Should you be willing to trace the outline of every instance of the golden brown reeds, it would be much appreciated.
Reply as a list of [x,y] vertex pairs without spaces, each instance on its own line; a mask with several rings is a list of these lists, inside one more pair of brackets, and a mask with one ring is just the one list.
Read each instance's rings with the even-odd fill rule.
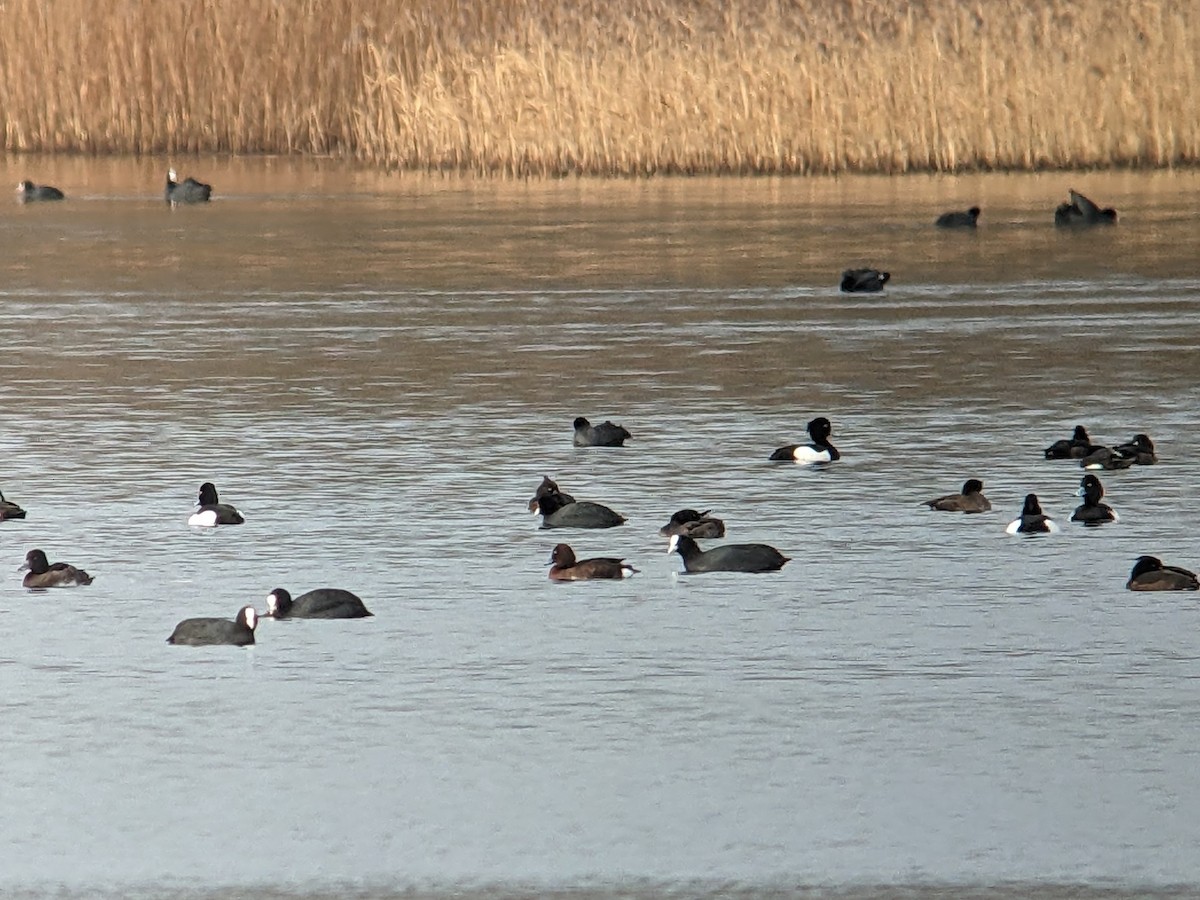
[[976,0],[910,0],[887,4],[854,0],[193,0],[167,4],[125,0],[3,0],[0,4],[0,102],[7,151],[75,151],[92,153],[275,152],[336,153],[391,167],[527,174],[781,173],[1194,164],[1200,160],[1200,4],[1145,0],[1116,4],[1101,0]]

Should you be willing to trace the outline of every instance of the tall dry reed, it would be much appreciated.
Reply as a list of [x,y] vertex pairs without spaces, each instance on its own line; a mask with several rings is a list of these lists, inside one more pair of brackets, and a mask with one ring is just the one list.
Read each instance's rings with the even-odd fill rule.
[[75,151],[93,153],[264,152],[338,153],[391,167],[525,174],[780,173],[1193,164],[1200,160],[1200,3],[1162,0],[1045,0],[1041,2],[930,0],[881,4],[864,0],[201,0],[167,4],[125,0],[0,0],[0,103],[7,151]]

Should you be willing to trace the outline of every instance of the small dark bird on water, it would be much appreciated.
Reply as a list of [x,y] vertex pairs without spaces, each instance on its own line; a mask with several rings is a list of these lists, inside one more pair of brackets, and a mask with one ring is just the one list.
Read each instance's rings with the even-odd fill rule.
[[1090,227],[1096,225],[1108,225],[1115,224],[1117,220],[1117,211],[1111,207],[1102,208],[1085,196],[1072,189],[1069,192],[1070,202],[1060,204],[1055,210],[1055,224],[1059,227]]
[[171,205],[200,203],[209,201],[212,193],[211,185],[200,182],[190,176],[182,182],[176,182],[177,174],[173,168],[168,171],[165,192],[165,199]]
[[577,561],[573,549],[567,544],[561,543],[554,546],[550,559],[549,579],[557,581],[570,581],[600,579],[622,579],[638,572],[632,565],[619,558],[597,557]]
[[35,184],[25,179],[18,185],[17,190],[21,202],[29,202],[63,200],[65,196],[61,190],[52,186]]
[[630,432],[623,427],[610,421],[606,421],[593,427],[586,417],[577,417],[573,423],[574,432],[573,443],[575,447],[623,447],[625,440],[631,437]]
[[938,227],[950,229],[961,228],[976,228],[978,218],[981,213],[980,207],[973,206],[966,211],[952,211],[944,213],[938,217],[934,224]]
[[842,292],[877,292],[881,291],[890,278],[890,273],[871,268],[861,268],[857,269],[848,269],[843,272],[840,288]]
[[960,493],[947,495],[926,501],[922,504],[933,510],[950,511],[968,513],[980,513],[990,511],[991,507],[990,502],[982,492],[984,486],[979,479],[969,479],[964,484]]

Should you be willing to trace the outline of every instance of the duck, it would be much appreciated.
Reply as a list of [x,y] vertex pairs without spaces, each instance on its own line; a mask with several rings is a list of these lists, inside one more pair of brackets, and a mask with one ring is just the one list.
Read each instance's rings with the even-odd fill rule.
[[211,617],[188,618],[179,622],[172,633],[165,641],[170,644],[195,646],[212,645],[224,645],[245,646],[255,644],[255,630],[259,617],[253,606],[244,606],[237,614],[234,620]]
[[1157,457],[1153,443],[1146,433],[1138,433],[1126,443],[1111,447],[1093,447],[1090,453],[1081,459],[1080,466],[1086,469],[1122,470],[1135,465],[1149,465],[1157,463]]
[[1185,590],[1194,591],[1200,589],[1200,583],[1195,572],[1179,567],[1164,565],[1158,557],[1144,555],[1137,558],[1126,585],[1127,589],[1133,591],[1162,591]]
[[576,502],[574,497],[561,490],[555,481],[548,476],[544,476],[542,482],[536,490],[534,496],[529,502],[528,508],[531,512],[538,513],[538,502],[539,498],[549,495],[558,495],[562,502],[567,503],[571,503]]
[[587,418],[581,416],[574,419],[573,425],[574,431],[573,443],[575,447],[623,447],[625,440],[631,437],[630,432],[623,427],[607,420],[599,425],[592,426]]
[[684,535],[697,539],[722,538],[725,534],[725,526],[723,521],[709,515],[711,509],[700,512],[686,507],[672,514],[667,524],[658,530],[661,536]]
[[828,441],[832,428],[830,420],[824,417],[819,417],[808,422],[806,429],[812,441],[808,444],[789,445],[776,449],[769,457],[769,461],[791,461],[803,465],[807,465],[831,462],[840,459],[840,452]]
[[239,511],[232,505],[219,502],[217,491],[214,485],[210,482],[205,482],[200,486],[196,512],[191,515],[188,520],[188,525],[198,527],[214,527],[218,525],[230,525],[243,524],[245,520]]
[[848,269],[843,272],[840,287],[842,292],[877,292],[881,291],[890,278],[890,273],[871,268],[860,268],[856,269]]
[[290,618],[339,619],[361,618],[373,616],[358,596],[347,590],[335,588],[319,588],[307,592],[294,599],[286,589],[276,588],[268,594],[266,616],[278,619]]
[[1096,449],[1091,440],[1086,429],[1083,425],[1076,425],[1070,438],[1057,440],[1044,450],[1044,458],[1049,459],[1080,459],[1088,455]]
[[1115,452],[1124,456],[1133,458],[1136,465],[1152,465],[1158,462],[1153,442],[1145,433],[1137,433],[1127,442],[1114,447]]
[[1118,521],[1118,516],[1112,508],[1101,501],[1104,494],[1103,485],[1095,475],[1088,473],[1082,479],[1078,494],[1084,498],[1084,502],[1076,508],[1071,517],[1071,521],[1094,527],[1107,523]]
[[23,586],[27,588],[44,588],[82,586],[91,584],[94,578],[85,571],[67,563],[60,562],[50,563],[45,552],[40,549],[33,549],[27,552],[24,563],[18,571],[28,571],[23,580]]
[[1021,515],[1007,526],[1006,532],[1010,534],[1021,534],[1054,533],[1062,530],[1050,517],[1043,513],[1036,494],[1030,493],[1025,498]]
[[589,501],[576,501],[561,493],[551,492],[533,498],[530,504],[531,511],[543,516],[542,529],[562,527],[585,528],[607,528],[622,525],[626,519],[606,506]]
[[923,502],[932,510],[950,511],[966,513],[980,513],[990,511],[991,507],[990,502],[982,492],[983,488],[982,480],[972,478],[965,482],[960,493],[947,495]]
[[621,579],[635,574],[639,571],[620,558],[602,557],[591,558],[577,561],[573,550],[567,543],[559,543],[553,548],[549,562],[549,579],[553,581],[570,581],[600,579]]
[[187,204],[206,202],[210,200],[212,189],[211,185],[200,182],[190,176],[182,182],[177,182],[177,173],[173,168],[168,170],[165,192],[165,199],[172,206],[182,203]]
[[1104,224],[1115,224],[1117,220],[1117,211],[1110,207],[1102,209],[1091,200],[1073,189],[1069,189],[1070,202],[1060,204],[1055,210],[1055,225],[1059,227],[1088,227]]
[[972,206],[966,211],[952,211],[944,213],[937,218],[935,222],[936,227],[951,229],[960,228],[977,228],[977,220],[981,213],[980,207]]
[[3,493],[0,491],[0,521],[11,519],[22,519],[26,518],[26,511],[17,504],[4,498]]
[[790,560],[771,545],[757,543],[727,544],[704,552],[692,537],[677,534],[670,537],[667,553],[677,552],[682,558],[685,572],[700,573],[724,571],[734,572],[760,573],[780,570]]
[[47,185],[37,185],[27,179],[19,183],[17,190],[21,202],[29,202],[62,200],[66,197],[61,190],[55,187]]

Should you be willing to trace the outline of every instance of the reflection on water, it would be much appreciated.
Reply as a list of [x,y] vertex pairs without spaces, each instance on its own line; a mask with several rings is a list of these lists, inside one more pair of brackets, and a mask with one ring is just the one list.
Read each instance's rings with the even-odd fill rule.
[[[5,255],[0,282],[0,486],[30,517],[0,525],[3,566],[36,545],[97,575],[90,588],[33,595],[0,578],[0,693],[6,714],[0,892],[243,892],[387,896],[407,889],[494,895],[593,884],[597,896],[802,895],[800,884],[872,898],[915,884],[953,896],[1062,896],[1064,883],[1147,892],[1200,883],[1196,857],[1196,598],[1125,592],[1131,560],[1145,551],[1194,568],[1200,274],[1196,175],[617,182],[507,183],[382,178],[328,164],[216,162],[195,172],[217,188],[209,208],[167,210],[153,165],[57,159],[36,179],[62,184],[67,203],[0,210]],[[1030,540],[1003,534],[1029,490],[1066,523],[1081,471],[1039,452],[1079,422],[1111,443],[1150,432],[1162,463],[1102,475],[1120,524]],[[361,622],[263,622],[253,650],[196,652],[163,643],[181,617],[232,614],[278,585],[296,591],[325,584],[355,589],[377,616]],[[580,555],[624,555],[643,573],[621,583],[550,585],[544,564],[560,533],[541,532],[523,504],[546,473],[577,497],[605,502],[630,520],[623,528],[565,535]],[[714,510],[736,541],[769,541],[794,560],[775,576],[683,576],[656,529],[682,506]],[[822,471],[765,463],[817,413],[830,416],[843,461]],[[1056,233],[1051,211],[1070,185],[1122,210],[1121,225],[1093,233]],[[183,524],[204,479],[246,514],[246,525],[200,533]],[[634,435],[625,450],[575,450],[569,423],[578,414],[621,421]],[[972,517],[932,514],[919,503],[980,476],[995,512]],[[835,291],[841,269],[853,263],[892,270],[886,294],[850,297]],[[935,233],[934,216],[975,201],[985,209],[978,234]],[[34,172],[3,163],[12,183]]]

